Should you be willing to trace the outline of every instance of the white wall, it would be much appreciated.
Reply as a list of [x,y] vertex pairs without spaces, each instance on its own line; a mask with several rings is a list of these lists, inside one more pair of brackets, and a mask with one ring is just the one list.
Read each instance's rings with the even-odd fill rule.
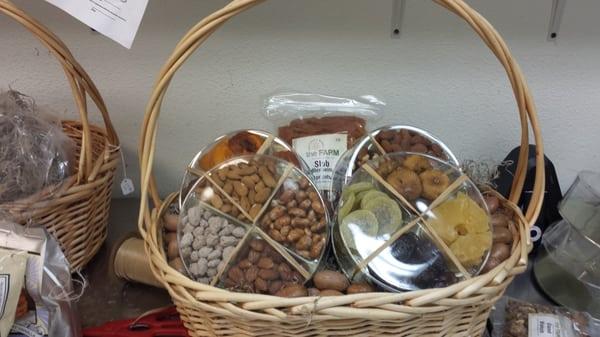
[[[163,193],[176,190],[184,166],[198,149],[221,133],[247,127],[272,129],[273,125],[261,117],[261,97],[280,88],[348,95],[375,94],[388,102],[388,112],[375,126],[391,123],[407,123],[428,129],[445,141],[461,159],[502,159],[518,140],[518,120],[515,103],[503,71],[474,33],[455,17],[429,1],[409,0],[402,39],[394,40],[389,37],[391,1],[310,0],[306,1],[271,1],[240,16],[221,29],[181,70],[172,84],[162,111],[156,169]],[[557,166],[563,188],[567,187],[580,169],[600,170],[600,114],[600,43],[599,0],[568,1],[558,44],[545,41],[552,0],[472,0],[471,4],[490,20],[504,36],[527,77],[538,106],[547,153]],[[42,1],[20,0],[20,4],[61,36],[95,80],[107,101],[124,146],[129,173],[137,179],[137,140],[145,106],[156,74],[178,40],[190,26],[226,2],[189,0],[151,1],[144,21],[132,50],[127,50],[90,30],[71,17]],[[21,28],[0,16],[0,87],[12,86],[61,111],[73,110],[67,85],[55,61]]]

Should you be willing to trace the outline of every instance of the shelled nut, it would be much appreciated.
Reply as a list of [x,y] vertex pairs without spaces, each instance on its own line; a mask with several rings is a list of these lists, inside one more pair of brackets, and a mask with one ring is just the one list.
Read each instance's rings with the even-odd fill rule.
[[260,222],[260,228],[276,241],[285,245],[306,259],[319,259],[326,243],[327,218],[324,205],[315,189],[304,176],[298,179],[287,178],[278,196],[273,199],[267,212]]
[[236,261],[224,275],[224,286],[230,290],[254,293],[277,294],[283,287],[300,286],[305,281],[298,271],[295,271],[280,254],[262,240],[255,238],[249,242],[245,253],[239,255]]

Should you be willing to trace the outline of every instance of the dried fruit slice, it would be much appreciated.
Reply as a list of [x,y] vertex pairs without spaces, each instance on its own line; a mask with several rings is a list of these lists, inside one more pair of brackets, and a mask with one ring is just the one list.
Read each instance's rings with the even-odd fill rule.
[[369,190],[361,199],[360,207],[361,209],[365,209],[366,204],[376,198],[380,198],[380,197],[389,199],[389,196],[383,192],[375,190]]
[[485,233],[489,233],[489,219],[485,210],[481,207],[465,193],[459,192],[455,198],[446,201],[432,211],[433,215],[428,221],[447,244],[454,242],[458,237],[470,234]]
[[363,191],[375,189],[375,186],[370,182],[357,182],[359,183],[352,184],[348,186],[344,189],[344,193],[352,193],[357,194]]
[[409,201],[413,201],[420,197],[423,190],[423,186],[419,177],[415,172],[405,168],[399,168],[393,172],[385,179],[389,184],[404,197]]
[[340,225],[341,236],[347,247],[356,249],[355,240],[360,240],[360,238],[365,236],[374,237],[377,235],[379,226],[377,218],[371,211],[365,210],[356,210],[344,217]]
[[356,194],[355,205],[359,206],[366,195],[370,192],[374,191],[374,189],[368,189],[370,190],[365,190],[360,192]]
[[420,174],[419,177],[421,179],[423,188],[423,197],[431,201],[433,201],[437,198],[448,188],[450,184],[450,180],[447,174],[439,170],[435,169],[430,169]]
[[451,249],[463,266],[468,267],[478,266],[481,262],[482,258],[491,245],[491,234],[489,233],[472,234],[458,237],[450,246]]
[[403,223],[403,218],[402,211],[396,202],[386,195],[383,197],[379,196],[365,203],[364,209],[372,212],[377,219],[379,226],[378,231],[379,235],[390,234],[390,235],[400,228]]
[[346,197],[342,199],[342,205],[339,209],[338,214],[338,221],[341,222],[353,209],[355,202],[355,194],[353,193],[348,193]]
[[413,171],[418,174],[424,171],[428,170],[432,168],[431,164],[427,158],[423,156],[419,155],[411,155],[407,157],[406,157],[403,163],[403,166],[412,171]]

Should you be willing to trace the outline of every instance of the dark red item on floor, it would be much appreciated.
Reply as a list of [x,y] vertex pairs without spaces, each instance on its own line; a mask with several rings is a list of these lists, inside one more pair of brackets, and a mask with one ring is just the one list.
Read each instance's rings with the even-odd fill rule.
[[184,327],[179,315],[174,307],[170,307],[157,313],[151,314],[138,319],[133,319],[114,321],[109,322],[99,327],[89,328],[83,330],[83,337],[188,337],[187,331]]

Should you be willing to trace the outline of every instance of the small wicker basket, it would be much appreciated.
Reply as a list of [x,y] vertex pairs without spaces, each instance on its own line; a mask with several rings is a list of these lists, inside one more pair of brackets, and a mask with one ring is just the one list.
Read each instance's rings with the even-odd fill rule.
[[[439,4],[464,19],[488,46],[506,70],[517,101],[521,128],[521,152],[509,200],[502,199],[503,204],[514,211],[514,220],[519,232],[515,235],[510,257],[489,272],[445,288],[423,290],[401,293],[372,293],[327,297],[280,298],[272,296],[231,292],[192,281],[168,265],[163,247],[161,218],[178,195],[172,193],[164,201],[160,199],[152,173],[157,130],[157,120],[166,91],[174,74],[197,48],[228,19],[262,2],[262,0],[233,0],[222,9],[212,14],[193,27],[181,40],[161,71],[148,105],[142,131],[140,150],[142,189],[139,228],[144,239],[152,270],[171,295],[191,336],[454,336],[480,336],[483,332],[492,306],[502,295],[514,277],[526,269],[528,252],[531,248],[528,227],[538,216],[543,198],[544,175],[543,166],[543,149],[536,110],[524,77],[499,34],[483,17],[461,0],[434,0]],[[537,146],[535,182],[529,207],[524,216],[515,204],[522,192],[526,173],[530,130]],[[150,211],[150,197],[156,209]]]
[[[63,129],[68,136],[75,141],[77,165],[75,173],[59,185],[49,187],[27,198],[7,203],[0,204],[0,212],[7,212],[17,221],[23,224],[30,223],[43,225],[57,238],[73,270],[78,270],[84,267],[96,253],[106,238],[108,217],[114,173],[120,159],[119,140],[113,127],[104,102],[93,82],[60,39],[38,22],[8,1],[0,0],[0,12],[24,26],[57,58],[63,68],[71,88],[80,115],[81,121],[62,120]],[[90,124],[88,120],[88,96],[102,113],[105,129]]]

